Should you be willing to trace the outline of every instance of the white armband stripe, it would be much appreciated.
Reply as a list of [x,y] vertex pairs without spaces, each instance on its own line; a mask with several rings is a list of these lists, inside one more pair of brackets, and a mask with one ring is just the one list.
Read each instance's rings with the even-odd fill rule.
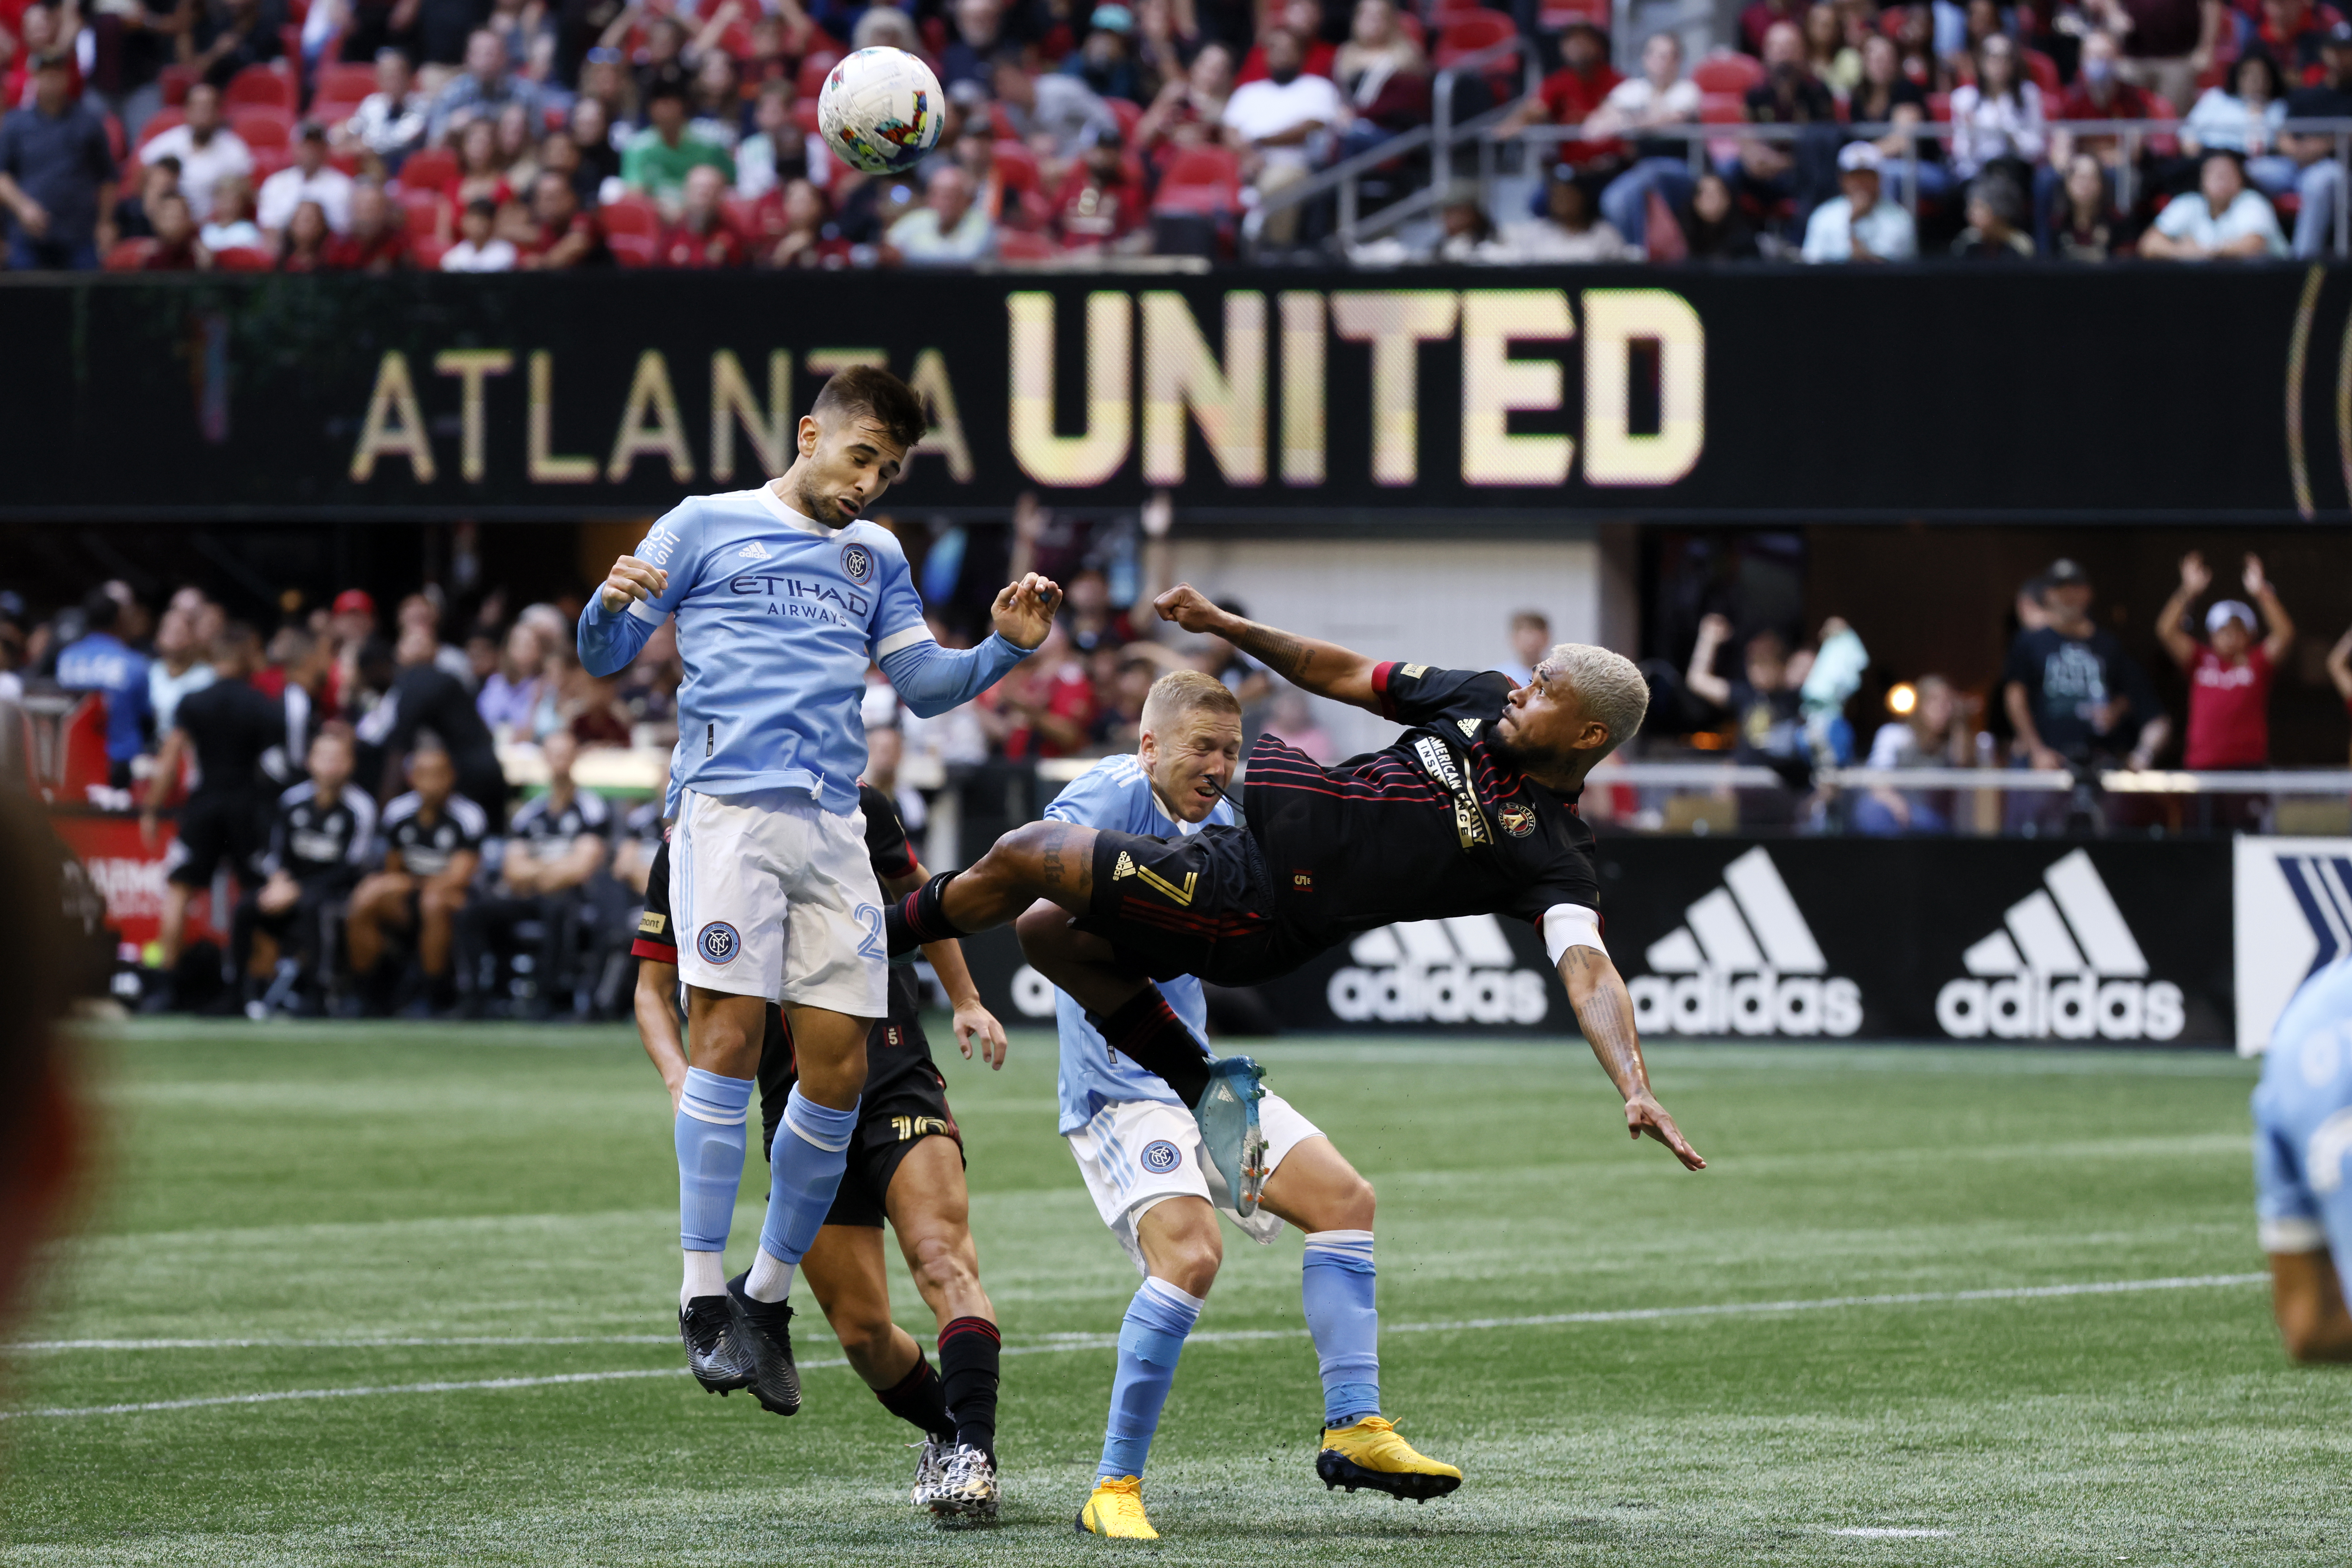
[[1601,919],[1597,910],[1585,906],[1563,903],[1548,908],[1539,922],[1549,961],[1556,968],[1568,949],[1578,946],[1592,948],[1605,957],[1609,956],[1601,936]]
[[909,647],[932,640],[930,631],[927,626],[920,622],[882,638],[875,646],[875,657],[877,660]]
[[657,627],[667,619],[669,612],[647,601],[632,597],[625,612]]

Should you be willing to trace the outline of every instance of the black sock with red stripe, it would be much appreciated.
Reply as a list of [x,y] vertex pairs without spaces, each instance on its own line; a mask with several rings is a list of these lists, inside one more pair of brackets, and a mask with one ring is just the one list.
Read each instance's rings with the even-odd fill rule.
[[954,939],[966,934],[952,925],[945,915],[941,901],[945,886],[958,872],[952,870],[938,873],[919,889],[885,908],[886,942],[888,953],[895,959],[926,943]]
[[1188,1106],[1197,1106],[1209,1083],[1208,1062],[1199,1037],[1174,1014],[1155,984],[1147,982],[1136,996],[1107,1017],[1089,1013],[1088,1017],[1111,1047],[1163,1079]]
[[962,1317],[949,1321],[938,1337],[946,1401],[953,1415],[956,1441],[982,1450],[994,1462],[994,1441],[1000,1375],[1001,1334],[997,1325],[984,1318]]
[[956,1424],[949,1411],[940,1377],[919,1349],[918,1363],[899,1383],[887,1390],[876,1390],[877,1399],[893,1415],[925,1432],[936,1441],[946,1444],[954,1438]]

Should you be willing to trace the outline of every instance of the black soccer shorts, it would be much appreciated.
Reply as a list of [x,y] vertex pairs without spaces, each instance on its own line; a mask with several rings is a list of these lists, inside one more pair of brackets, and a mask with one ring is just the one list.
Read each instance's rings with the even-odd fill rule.
[[166,853],[167,876],[170,881],[199,890],[209,886],[218,867],[226,860],[236,879],[249,886],[261,880],[255,863],[265,846],[266,835],[257,805],[245,795],[196,795],[184,803],[177,817],[175,840]]
[[1152,837],[1106,829],[1097,831],[1090,910],[1072,924],[1111,942],[1127,965],[1156,981],[1193,974],[1211,984],[1231,986],[1255,984],[1286,972],[1299,962],[1276,917],[1273,884],[1255,840],[1244,827],[1210,824],[1189,837]]

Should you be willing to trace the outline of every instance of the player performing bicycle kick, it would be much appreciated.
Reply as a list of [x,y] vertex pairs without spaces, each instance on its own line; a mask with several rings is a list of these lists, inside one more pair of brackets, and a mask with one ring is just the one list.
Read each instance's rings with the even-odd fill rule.
[[[1394,744],[1326,769],[1275,735],[1261,737],[1248,759],[1241,826],[1204,825],[1188,835],[1153,836],[1047,820],[1008,832],[970,869],[941,874],[888,910],[893,950],[1016,921],[1029,963],[1084,1008],[1087,1021],[1121,1054],[1167,1081],[1198,1121],[1204,1147],[1244,1217],[1255,1212],[1270,1167],[1258,1110],[1261,1070],[1246,1058],[1213,1058],[1153,983],[1188,974],[1219,985],[1251,985],[1282,975],[1355,933],[1397,922],[1506,913],[1537,924],[1594,1056],[1622,1096],[1629,1134],[1658,1140],[1691,1171],[1705,1165],[1650,1090],[1630,997],[1603,945],[1591,830],[1573,807],[1591,769],[1641,726],[1648,690],[1632,661],[1589,644],[1553,647],[1525,687],[1502,675],[1383,661],[1233,616],[1185,584],[1157,599],[1159,614],[1189,632],[1223,637],[1307,691],[1373,710],[1407,726]],[[1181,806],[1202,812],[1224,796],[1223,778],[1204,772]]]
[[[1000,1501],[993,1454],[1001,1337],[981,1280],[971,1233],[961,1135],[932,1059],[911,977],[903,966],[891,973],[888,1014],[866,1037],[867,1069],[849,1164],[822,1227],[802,1259],[802,1271],[855,1370],[885,1407],[925,1434],[911,1499],[945,1520],[993,1520]],[[641,1039],[676,1101],[684,1092],[688,1066],[677,1012],[677,952],[668,894],[669,845],[663,843],[651,864],[645,910],[632,952],[640,960],[635,1010]],[[1003,1028],[982,1004],[957,943],[946,942],[924,949],[947,994],[961,1049],[1001,1069],[1007,1047]],[[878,789],[860,784],[866,846],[884,892],[903,894],[927,879],[894,806]],[[770,1152],[797,1075],[793,1043],[780,1007],[770,1004],[758,1071],[764,1152]],[[918,1342],[892,1321],[881,1229],[887,1216],[914,1283],[937,1319],[940,1369],[935,1372]]]

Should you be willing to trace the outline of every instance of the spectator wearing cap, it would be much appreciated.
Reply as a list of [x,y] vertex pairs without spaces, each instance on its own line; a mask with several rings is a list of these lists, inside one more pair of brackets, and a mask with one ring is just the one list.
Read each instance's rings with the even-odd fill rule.
[[[2286,133],[2279,137],[2279,158],[2264,161],[2273,180],[2291,180],[2300,202],[2294,247],[2297,258],[2315,258],[2333,248],[2336,217],[2346,199],[2346,170],[2335,153],[2335,138],[2330,134]],[[2286,120],[2352,119],[2352,24],[2338,20],[2324,34],[2320,80],[2292,90],[2286,97]]]
[[190,88],[184,104],[184,121],[150,139],[136,155],[148,163],[167,156],[177,158],[181,171],[180,190],[193,216],[200,222],[211,215],[215,185],[226,174],[250,174],[254,165],[250,149],[236,133],[224,125],[220,89],[205,82]]
[[1912,216],[1904,207],[1884,196],[1880,177],[1881,155],[1873,144],[1856,142],[1843,149],[1838,157],[1840,195],[1816,207],[1807,224],[1801,256],[1807,263],[1908,261],[1917,258],[1916,231]]
[[[2113,633],[2095,624],[2088,611],[2095,596],[2088,576],[2075,562],[2062,558],[2041,579],[2042,626],[2021,628],[2010,651],[2003,674],[2003,701],[2018,742],[2015,761],[2042,771],[2114,759],[2120,752],[2135,770],[2148,767],[2169,737],[2170,726],[2145,672]],[[2038,816],[2034,800],[2012,795],[2010,805],[2029,820]]]
[[2193,637],[2185,624],[2191,604],[2210,587],[2213,574],[2198,552],[2189,552],[2179,563],[2179,584],[2158,616],[2158,631],[2167,649],[2187,678],[2189,686],[2183,763],[2190,770],[2260,768],[2269,763],[2267,703],[2274,670],[2292,647],[2295,627],[2254,554],[2243,557],[2242,583],[2268,629],[2257,639],[2256,610],[2242,600],[2224,600],[2212,605],[2205,615],[2206,642]]
[[447,83],[434,99],[428,118],[428,139],[433,145],[442,145],[467,122],[477,118],[495,119],[509,104],[519,103],[537,121],[546,107],[542,89],[511,68],[505,45],[497,30],[478,26],[467,37],[464,47],[465,70]]
[[677,269],[733,268],[746,265],[750,255],[744,239],[728,224],[720,207],[727,184],[717,169],[704,164],[689,171],[685,181],[680,216],[661,234],[656,253],[657,265]]
[[1094,8],[1089,18],[1089,29],[1080,47],[1070,54],[1060,66],[1061,73],[1082,80],[1097,96],[1139,102],[1144,98],[1140,70],[1133,57],[1132,43],[1136,25],[1133,12],[1125,5],[1108,0]]
[[7,265],[13,269],[94,269],[101,248],[111,248],[115,170],[103,125],[97,115],[73,100],[65,58],[52,53],[35,61],[33,102],[0,118],[0,203],[9,214]]
[[[1319,157],[1325,133],[1342,121],[1345,111],[1338,89],[1328,77],[1307,74],[1303,40],[1285,27],[1270,31],[1264,45],[1267,68],[1265,79],[1238,85],[1226,104],[1223,120],[1227,141],[1243,158],[1244,171],[1262,199],[1307,179]],[[1291,245],[1297,236],[1301,210],[1293,206],[1266,216],[1262,232],[1270,244]]]
[[996,243],[996,227],[975,204],[971,178],[959,163],[950,162],[934,168],[926,184],[925,204],[900,216],[887,230],[887,244],[904,264],[914,267],[968,264],[991,255]]
[[296,207],[306,200],[318,203],[331,230],[340,235],[349,229],[352,178],[329,164],[326,131],[316,121],[304,121],[297,144],[295,163],[265,179],[258,194],[257,219],[262,230],[273,239],[287,226]]
[[2035,254],[2033,241],[2024,230],[2025,195],[2016,181],[2002,170],[1982,173],[1970,185],[1966,208],[1966,226],[1950,247],[1954,257],[1974,260],[2032,259]]
[[670,74],[655,80],[646,97],[647,126],[630,140],[622,160],[621,180],[631,191],[650,196],[672,213],[681,207],[687,174],[698,166],[714,167],[728,183],[736,175],[733,162],[727,150],[691,132],[688,124],[689,95],[683,76]]
[[382,160],[387,171],[396,174],[404,158],[425,143],[430,122],[430,102],[415,89],[413,68],[405,53],[387,47],[377,53],[374,63],[376,89],[362,100],[352,115],[331,133],[337,147],[368,153]]
[[1677,210],[1688,205],[1694,185],[1687,143],[1657,138],[1641,139],[1639,132],[1659,127],[1696,123],[1700,112],[1701,92],[1683,73],[1683,46],[1673,33],[1655,34],[1643,45],[1642,76],[1617,83],[1585,124],[1597,136],[1633,135],[1633,163],[1601,192],[1601,208],[1604,216],[1633,246],[1645,245],[1648,197],[1654,190]]
[[2171,200],[2139,241],[2142,257],[2181,261],[2284,258],[2289,251],[2268,199],[2248,187],[2238,154],[2210,149],[2200,163],[2199,191]]
[[1130,180],[1123,142],[1116,132],[1100,133],[1065,179],[1055,199],[1055,230],[1065,249],[1075,251],[1126,251],[1145,224],[1149,197],[1139,182]]
[[402,268],[408,264],[408,239],[404,217],[394,208],[383,186],[373,179],[357,182],[351,196],[349,230],[331,240],[325,254],[326,266],[332,270],[355,271],[379,275]]
[[457,241],[441,256],[440,269],[448,272],[501,272],[514,270],[519,262],[519,253],[511,241],[495,233],[498,206],[489,200],[478,200],[467,204],[459,216],[459,234]]

